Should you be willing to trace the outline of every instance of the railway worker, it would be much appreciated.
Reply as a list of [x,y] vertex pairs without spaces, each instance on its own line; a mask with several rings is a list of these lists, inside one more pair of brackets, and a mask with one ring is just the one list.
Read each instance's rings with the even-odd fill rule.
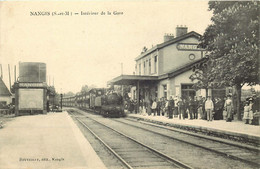
[[173,112],[175,105],[174,101],[171,95],[170,98],[168,102],[168,109],[169,115],[169,119],[172,119],[173,117]]
[[211,101],[211,96],[208,96],[206,101],[205,104],[205,108],[207,115],[207,121],[212,121],[212,112],[214,109],[214,105],[212,99]]
[[178,106],[179,111],[178,109],[179,113],[179,119],[183,119],[184,121],[185,117],[185,113],[186,109],[185,104],[185,99],[182,100],[182,98],[180,98],[177,104]]
[[197,112],[198,102],[196,95],[194,98],[193,106],[192,104],[193,117],[194,119],[198,119],[198,110]]
[[232,121],[233,111],[233,104],[231,99],[231,95],[229,95],[227,96],[227,100],[226,100],[224,105],[224,109],[227,113],[226,119],[227,117],[226,121],[228,122],[231,122]]

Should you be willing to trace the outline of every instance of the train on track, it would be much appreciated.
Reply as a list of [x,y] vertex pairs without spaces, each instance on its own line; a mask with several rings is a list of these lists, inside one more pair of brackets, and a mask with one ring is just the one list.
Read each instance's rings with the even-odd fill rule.
[[95,88],[93,89],[92,89],[88,92],[81,92],[81,93],[74,96],[66,97],[64,97],[62,103],[63,107],[75,107],[84,110],[92,110],[96,113],[100,114],[106,117],[125,117],[126,115],[124,111],[124,106],[123,97],[119,94],[111,90],[106,89],[102,88]]

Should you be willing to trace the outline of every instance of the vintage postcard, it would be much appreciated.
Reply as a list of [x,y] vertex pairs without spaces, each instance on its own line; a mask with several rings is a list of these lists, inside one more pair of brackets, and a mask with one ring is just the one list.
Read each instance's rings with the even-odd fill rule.
[[259,144],[260,134],[259,121],[260,113],[259,102],[260,96],[259,77],[259,17],[260,3],[254,0],[250,1],[162,0],[142,1],[118,0],[87,0],[85,1],[0,1],[0,152],[0,169],[46,169],[141,168],[157,169],[164,168],[259,168]]

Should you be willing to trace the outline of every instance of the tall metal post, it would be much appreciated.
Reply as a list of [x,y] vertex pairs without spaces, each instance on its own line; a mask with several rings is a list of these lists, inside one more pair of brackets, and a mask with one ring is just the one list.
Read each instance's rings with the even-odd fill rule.
[[10,65],[8,64],[9,77],[9,81],[10,89],[11,91],[11,80],[10,69]]

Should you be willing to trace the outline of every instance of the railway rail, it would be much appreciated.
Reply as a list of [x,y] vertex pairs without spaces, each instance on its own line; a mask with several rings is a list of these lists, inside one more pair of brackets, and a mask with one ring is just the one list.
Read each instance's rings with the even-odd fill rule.
[[[244,161],[244,162],[256,167],[260,167],[260,163],[259,159],[260,149],[255,147],[255,148],[251,146],[238,144],[214,138],[208,136],[198,135],[193,134],[195,133],[190,133],[172,129],[168,128],[161,128],[161,126],[151,126],[151,124],[146,124],[142,125],[138,124],[135,122],[125,122],[128,120],[121,119],[119,120],[114,120],[120,123],[122,123],[126,125],[131,126],[150,132],[166,137],[172,139],[187,143],[188,144],[211,151],[211,152],[215,152],[221,155],[237,160]],[[167,130],[172,132],[171,133],[167,132]],[[184,137],[187,136],[189,137]]]
[[[85,118],[84,121],[80,119],[82,117],[76,117],[76,119],[94,135],[106,148],[110,150],[112,154],[120,160],[126,167],[130,169],[135,168],[152,167],[159,168],[192,168],[192,167],[162,153],[157,150],[142,143],[108,126],[98,122],[93,119]],[[145,156],[145,161],[138,161],[138,159],[143,159]],[[105,135],[102,133],[106,133]]]
[[[171,140],[180,141],[178,142],[184,143],[212,152],[216,153],[226,158],[236,160],[240,162],[242,161],[250,166],[250,168],[259,168],[260,165],[259,160],[259,148],[255,148],[245,145],[245,146],[235,143],[233,145],[231,141],[226,142],[221,140],[216,140],[215,138],[208,136],[203,136],[192,134],[189,132],[181,132],[177,130],[167,128],[163,126],[146,123],[146,124],[142,123],[138,123],[135,121],[123,119],[108,119],[120,124],[124,128],[135,128],[135,131],[139,130],[139,132],[149,132]],[[77,112],[80,118],[87,115],[82,112]],[[94,122],[101,125],[101,122],[97,120]],[[113,130],[112,127],[106,126]],[[103,120],[102,125],[105,125]],[[166,153],[160,153],[163,154],[168,154]],[[119,132],[121,131],[116,131]]]

